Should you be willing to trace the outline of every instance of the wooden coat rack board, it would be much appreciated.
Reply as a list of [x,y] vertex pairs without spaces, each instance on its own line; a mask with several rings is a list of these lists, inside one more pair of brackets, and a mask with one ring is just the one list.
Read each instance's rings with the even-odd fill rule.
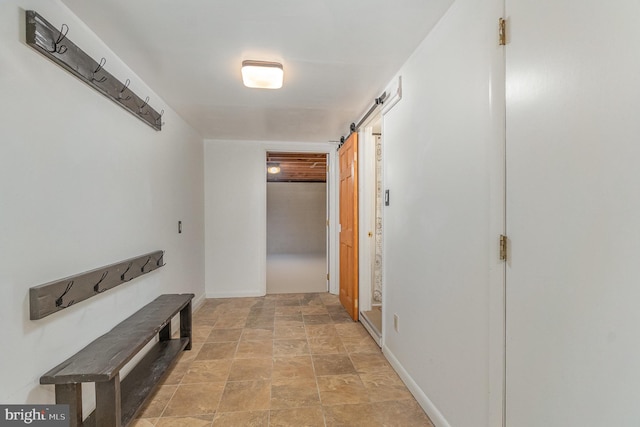
[[29,10],[26,14],[26,43],[40,53],[53,61],[108,98],[159,132],[162,126],[162,117],[164,110],[159,113],[149,106],[149,96],[143,100],[128,88],[131,80],[127,79],[124,84],[104,69],[107,60],[103,57],[98,63],[67,38],[69,27],[64,23],[59,31],[35,11]]
[[29,292],[30,302],[30,320],[40,319],[82,301],[164,266],[164,251],[160,250],[132,258],[86,272],[30,288]]

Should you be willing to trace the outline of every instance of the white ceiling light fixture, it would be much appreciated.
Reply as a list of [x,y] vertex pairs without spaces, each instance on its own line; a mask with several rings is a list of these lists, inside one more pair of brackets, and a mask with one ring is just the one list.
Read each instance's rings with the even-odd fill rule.
[[281,88],[283,84],[283,67],[281,63],[261,61],[246,60],[242,62],[242,70],[243,82],[246,87],[252,88],[275,89]]
[[281,169],[279,163],[269,163],[267,166],[267,172],[270,174],[276,174],[280,173]]

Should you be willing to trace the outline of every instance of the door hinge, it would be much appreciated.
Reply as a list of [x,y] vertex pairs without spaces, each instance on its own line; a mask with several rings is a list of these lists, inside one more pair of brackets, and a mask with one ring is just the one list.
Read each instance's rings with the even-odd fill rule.
[[506,261],[507,259],[507,236],[503,235],[500,235],[500,260],[502,260]]
[[503,46],[506,45],[506,21],[504,18],[500,18],[499,21],[499,45]]
[[327,272],[326,279],[327,277],[327,281],[330,280],[330,276]]

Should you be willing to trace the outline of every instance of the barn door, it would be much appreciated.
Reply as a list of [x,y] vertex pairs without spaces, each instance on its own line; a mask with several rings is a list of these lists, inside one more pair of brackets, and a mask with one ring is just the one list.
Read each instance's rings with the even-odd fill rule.
[[340,182],[339,198],[340,210],[340,301],[354,321],[358,321],[358,201],[357,148],[358,144],[357,133],[353,132],[339,150]]

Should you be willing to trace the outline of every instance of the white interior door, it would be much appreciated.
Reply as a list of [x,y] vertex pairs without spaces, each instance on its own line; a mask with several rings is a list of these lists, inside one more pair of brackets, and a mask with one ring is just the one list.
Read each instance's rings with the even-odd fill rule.
[[640,170],[640,1],[628,0],[610,2],[507,0],[507,16],[512,24],[506,52],[507,114],[507,232],[511,242],[510,260],[507,266],[506,423],[507,427],[640,426]]

